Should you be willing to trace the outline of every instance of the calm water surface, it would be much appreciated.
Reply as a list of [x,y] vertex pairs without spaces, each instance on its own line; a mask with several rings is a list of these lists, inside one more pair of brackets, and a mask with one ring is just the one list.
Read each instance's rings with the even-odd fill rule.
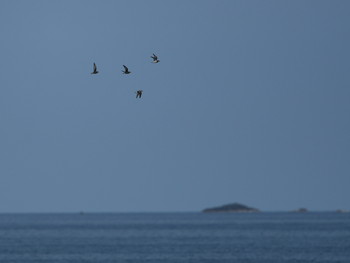
[[168,263],[187,262],[194,263],[217,262],[270,263],[299,262],[350,263],[350,213],[307,213],[303,214],[293,213],[222,214],[180,213],[127,213],[122,214],[0,214],[0,263],[9,263],[72,262],[76,263],[101,262],[161,262]]

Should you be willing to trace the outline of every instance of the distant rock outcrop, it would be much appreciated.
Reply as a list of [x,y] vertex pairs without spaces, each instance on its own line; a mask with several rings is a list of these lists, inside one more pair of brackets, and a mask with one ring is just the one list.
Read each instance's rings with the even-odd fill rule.
[[291,211],[293,212],[300,213],[304,213],[309,212],[309,210],[305,208],[300,208],[296,210]]
[[350,210],[338,209],[335,211],[338,213],[349,213],[350,211]]
[[260,212],[258,209],[249,207],[238,203],[231,203],[233,204],[229,204],[217,207],[209,208],[203,210],[202,212],[208,213],[209,212]]

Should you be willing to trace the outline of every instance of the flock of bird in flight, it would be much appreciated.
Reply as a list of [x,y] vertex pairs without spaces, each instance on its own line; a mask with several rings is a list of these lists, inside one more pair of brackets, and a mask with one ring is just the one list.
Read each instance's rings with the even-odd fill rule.
[[[160,61],[157,56],[153,53],[154,54],[150,57],[153,59],[152,63],[159,63]],[[122,69],[123,74],[129,74],[131,73],[128,68],[127,66],[123,65],[124,69],[124,72]],[[141,98],[142,96],[143,90],[140,90],[136,91],[136,98]],[[94,62],[93,68],[93,72],[90,74],[98,74],[99,72],[98,70],[97,72],[97,67],[95,63]]]

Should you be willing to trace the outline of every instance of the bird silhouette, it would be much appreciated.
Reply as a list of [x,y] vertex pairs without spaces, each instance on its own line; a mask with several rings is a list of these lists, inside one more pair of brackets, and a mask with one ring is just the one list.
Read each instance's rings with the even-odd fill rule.
[[90,74],[96,74],[100,72],[98,70],[97,72],[97,67],[95,63],[94,62],[93,68],[93,72]]
[[136,98],[141,98],[143,91],[144,90],[138,90],[136,93]]
[[124,70],[123,72],[122,70],[123,74],[130,74],[131,73],[128,68],[129,67],[127,67],[124,65],[123,64]]
[[157,59],[159,58],[153,53],[153,56],[150,57],[154,60],[153,61],[152,63],[158,63],[161,61]]

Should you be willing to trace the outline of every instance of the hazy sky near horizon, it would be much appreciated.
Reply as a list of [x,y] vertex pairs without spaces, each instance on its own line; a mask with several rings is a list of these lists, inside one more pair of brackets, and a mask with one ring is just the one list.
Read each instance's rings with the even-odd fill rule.
[[[65,212],[88,211],[94,212],[165,211],[198,211],[207,207],[234,202],[238,202],[265,210],[289,210],[304,206],[312,210],[350,209],[350,73],[350,1],[198,1],[22,1],[1,0],[0,19],[0,163],[0,212]],[[128,65],[132,75],[122,75],[122,64]],[[161,63],[150,63],[152,53],[158,54]],[[99,74],[91,76],[93,61],[98,65]],[[145,92],[141,99],[136,99],[134,92],[140,88]]]

